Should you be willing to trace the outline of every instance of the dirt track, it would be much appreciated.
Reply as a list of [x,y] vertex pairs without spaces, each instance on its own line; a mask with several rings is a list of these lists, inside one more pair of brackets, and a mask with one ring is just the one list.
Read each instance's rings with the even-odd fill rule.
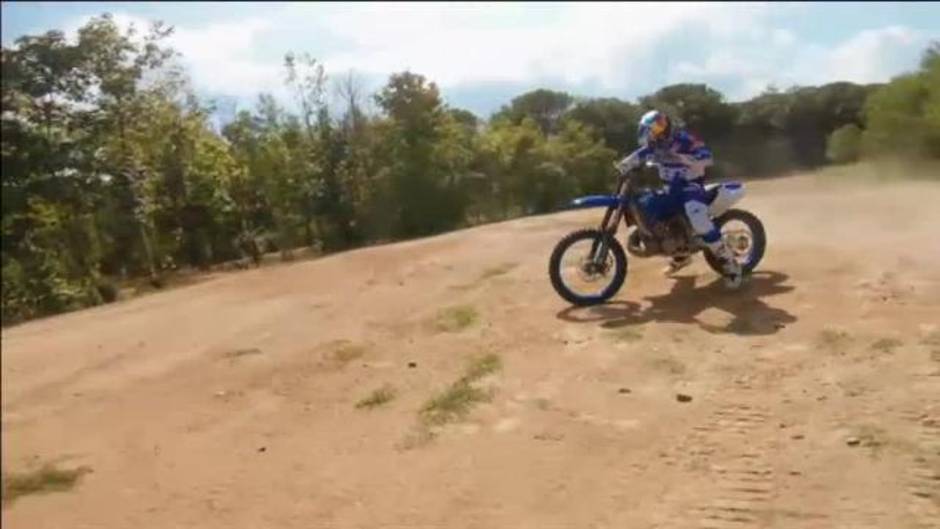
[[[853,186],[800,177],[751,184],[742,206],[758,214],[768,226],[769,250],[762,265],[743,292],[725,293],[701,258],[677,281],[659,276],[662,260],[631,260],[627,284],[612,304],[592,309],[568,309],[550,288],[545,269],[551,246],[570,229],[599,220],[599,211],[532,218],[322,259],[216,276],[202,284],[3,330],[2,359],[3,464],[5,472],[60,458],[63,465],[93,468],[71,492],[24,496],[2,510],[3,527],[11,529],[70,528],[547,528],[939,528],[940,516],[940,185],[923,183]],[[423,445],[408,445],[423,402],[459,377],[468,358],[483,353],[498,353],[504,366],[489,382],[494,397]],[[479,322],[459,332],[442,332],[430,323],[441,308],[468,305],[479,313]],[[398,398],[370,411],[353,404],[387,382],[398,388]],[[676,393],[691,395],[692,402],[677,402]]]

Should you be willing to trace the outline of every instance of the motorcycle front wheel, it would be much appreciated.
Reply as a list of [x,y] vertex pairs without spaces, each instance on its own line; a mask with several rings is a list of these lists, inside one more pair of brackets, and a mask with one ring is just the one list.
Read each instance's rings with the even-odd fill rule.
[[[552,285],[556,291],[563,299],[576,306],[587,306],[603,303],[615,295],[623,285],[627,272],[627,258],[620,243],[610,234],[597,229],[583,229],[571,233],[558,242],[551,255],[549,262],[549,274]],[[599,250],[604,254],[598,259],[596,254]]]

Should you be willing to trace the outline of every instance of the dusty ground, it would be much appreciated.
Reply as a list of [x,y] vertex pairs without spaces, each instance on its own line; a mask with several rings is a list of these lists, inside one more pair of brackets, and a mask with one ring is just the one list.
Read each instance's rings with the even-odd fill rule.
[[[21,497],[1,511],[4,528],[495,528],[940,528],[940,185],[923,183],[849,185],[799,177],[752,184],[742,206],[764,218],[769,238],[768,255],[747,289],[725,293],[700,258],[678,281],[659,277],[662,260],[632,260],[627,284],[612,304],[592,309],[568,309],[550,288],[545,267],[553,244],[570,229],[599,220],[599,211],[533,218],[322,259],[218,276],[198,285],[3,330],[2,360],[3,471],[24,471],[47,461],[93,468],[71,491]],[[480,382],[494,391],[492,399],[429,439],[416,436],[422,404],[460,377],[469,358],[488,353],[500,355],[503,369]],[[432,324],[439,311],[455,305],[479,316],[468,328],[447,333]],[[373,409],[356,409],[355,403],[386,383],[395,387],[397,398]]]

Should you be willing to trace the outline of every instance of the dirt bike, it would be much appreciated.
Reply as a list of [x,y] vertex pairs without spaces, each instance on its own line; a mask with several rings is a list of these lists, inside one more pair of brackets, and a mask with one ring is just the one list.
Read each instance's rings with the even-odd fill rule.
[[[603,303],[615,295],[623,285],[627,274],[627,256],[615,235],[622,218],[626,229],[633,229],[626,238],[626,250],[634,257],[645,258],[657,256],[675,257],[691,256],[703,250],[708,265],[720,275],[724,273],[720,260],[705,246],[672,196],[662,189],[642,189],[637,181],[635,170],[618,176],[616,194],[584,196],[571,201],[570,208],[607,208],[599,228],[581,229],[570,233],[556,244],[549,261],[549,274],[553,287],[562,298],[576,306],[585,306]],[[761,221],[752,213],[730,207],[744,196],[744,185],[738,182],[709,184],[705,186],[709,214],[747,278],[763,257],[766,245],[765,231]],[[579,291],[576,283],[582,283],[587,290]],[[572,273],[570,278],[565,276],[566,271]],[[573,257],[569,263],[564,260]]]

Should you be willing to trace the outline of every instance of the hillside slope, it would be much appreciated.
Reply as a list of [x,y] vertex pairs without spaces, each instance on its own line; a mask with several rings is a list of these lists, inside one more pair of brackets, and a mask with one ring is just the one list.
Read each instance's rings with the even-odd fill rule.
[[[361,250],[321,259],[217,276],[197,285],[3,330],[2,365],[3,472],[26,471],[46,462],[92,468],[70,492],[22,496],[1,511],[4,528],[351,528],[355,527],[882,528],[940,528],[940,213],[940,185],[923,183],[851,185],[802,176],[752,184],[742,206],[758,214],[767,226],[769,245],[765,261],[744,290],[726,293],[700,258],[676,281],[659,276],[662,260],[632,260],[626,286],[611,304],[591,309],[568,309],[549,286],[545,267],[553,244],[570,229],[599,221],[600,211],[576,212],[496,224],[418,241]],[[475,390],[448,394],[454,407],[482,398],[465,416],[427,429],[421,407],[447,388]],[[386,384],[393,388],[391,401],[368,409],[355,404]],[[468,364],[483,355],[486,369],[460,383]]]

